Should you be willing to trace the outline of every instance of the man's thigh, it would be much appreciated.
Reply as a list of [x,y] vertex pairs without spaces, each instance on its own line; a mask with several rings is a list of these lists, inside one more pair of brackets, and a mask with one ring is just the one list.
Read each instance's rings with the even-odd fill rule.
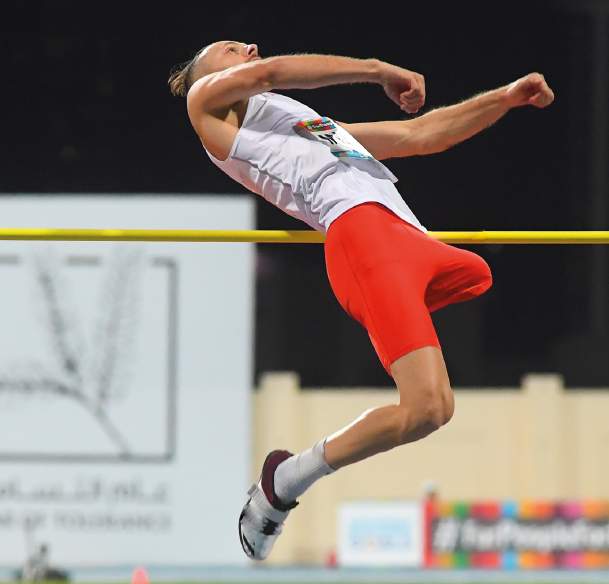
[[398,388],[401,406],[415,405],[419,401],[435,397],[449,401],[453,398],[448,375],[441,349],[434,346],[427,346],[412,351],[396,359],[390,366],[391,373]]
[[[372,231],[375,237],[372,242],[366,227],[352,220],[358,216],[354,212],[338,219],[329,231],[325,246],[328,275],[336,297],[347,312],[365,326],[383,365],[390,375],[390,364],[400,357],[422,347],[433,346],[440,347],[424,298],[426,287],[433,274],[433,263],[427,259],[424,246],[428,238],[414,228],[406,226],[401,220],[386,226],[383,232],[377,224]],[[388,215],[383,211],[382,216]]]
[[486,262],[478,255],[468,251],[434,241],[429,247],[435,266],[435,274],[429,282],[425,294],[425,301],[430,313],[446,305],[471,299],[483,293],[490,287],[492,280],[490,270]]

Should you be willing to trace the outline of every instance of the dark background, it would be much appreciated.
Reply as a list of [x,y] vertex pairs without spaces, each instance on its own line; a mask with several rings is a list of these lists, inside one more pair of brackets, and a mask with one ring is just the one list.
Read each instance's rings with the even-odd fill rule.
[[[0,154],[0,192],[123,193],[241,193],[245,191],[209,162],[187,118],[184,99],[172,97],[166,85],[171,66],[188,59],[201,47],[216,40],[228,39],[258,44],[262,56],[299,52],[329,53],[363,58],[376,57],[425,74],[428,98],[424,112],[502,85],[533,71],[543,72],[556,95],[555,103],[544,111],[529,107],[513,111],[492,128],[443,154],[387,162],[399,179],[398,188],[413,211],[430,230],[575,230],[592,228],[590,213],[594,75],[594,18],[555,2],[526,0],[439,0],[388,2],[169,2],[17,0],[0,2]],[[434,317],[454,386],[515,386],[526,372],[561,372],[570,386],[609,386],[609,348],[606,329],[596,326],[590,306],[591,246],[471,246],[489,262],[494,276],[494,287],[480,299],[441,310]],[[256,344],[256,374],[268,370],[297,370],[304,386],[384,386],[393,383],[381,367],[363,328],[342,312],[327,283],[322,245],[268,245],[258,245]],[[347,122],[401,118],[401,113],[379,87],[359,85],[289,93],[325,115]],[[258,229],[301,229],[306,227],[259,199],[257,210]]]

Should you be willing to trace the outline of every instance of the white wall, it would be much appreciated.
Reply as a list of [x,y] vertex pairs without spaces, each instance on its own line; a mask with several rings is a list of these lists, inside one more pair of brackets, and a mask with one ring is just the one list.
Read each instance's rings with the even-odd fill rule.
[[[64,566],[125,564],[221,564],[245,562],[235,527],[249,485],[250,465],[254,248],[252,244],[215,243],[1,242],[0,247],[0,565],[19,565],[25,561],[28,536],[31,544],[50,543],[52,563]],[[117,196],[108,197],[46,196],[0,197],[0,224],[4,227],[182,229],[251,229],[254,225],[254,206],[251,197]]]

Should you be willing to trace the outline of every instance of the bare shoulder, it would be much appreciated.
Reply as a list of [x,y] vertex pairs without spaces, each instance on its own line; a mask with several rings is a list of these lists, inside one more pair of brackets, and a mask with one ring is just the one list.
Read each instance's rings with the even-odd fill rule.
[[187,96],[188,113],[192,124],[207,150],[222,161],[228,157],[246,110],[248,101],[251,96],[261,93],[269,88],[267,69],[263,61],[255,61],[207,75],[194,83]]
[[192,120],[206,114],[210,114],[211,112],[209,107],[210,95],[210,85],[217,74],[210,74],[196,81],[189,90],[187,97],[187,107],[189,115]]
[[234,104],[271,88],[269,76],[269,67],[266,61],[259,60],[254,62],[237,65],[221,71],[207,75],[196,81],[191,88],[188,94],[188,106],[189,112],[198,115],[202,112],[210,113],[215,116],[217,112],[223,112]]
[[200,130],[205,126],[211,122],[224,122],[229,116],[231,105],[230,103],[219,105],[213,103],[213,95],[210,95],[210,86],[213,82],[213,77],[219,74],[211,74],[196,81],[191,88],[187,96],[187,108],[189,117],[194,128],[202,138]]
[[188,114],[194,129],[207,151],[220,160],[225,160],[229,155],[238,131],[237,117],[231,106],[217,107],[213,109],[209,107],[206,87],[207,78],[203,78],[195,83],[190,90],[187,99]]

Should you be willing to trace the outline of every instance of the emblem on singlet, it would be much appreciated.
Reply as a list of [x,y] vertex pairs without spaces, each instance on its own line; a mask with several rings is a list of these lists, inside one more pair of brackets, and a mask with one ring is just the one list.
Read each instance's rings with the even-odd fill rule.
[[297,125],[306,130],[319,141],[329,146],[333,155],[337,157],[347,157],[371,160],[375,160],[373,156],[343,128],[338,124],[329,118],[324,117],[313,119],[300,121]]

